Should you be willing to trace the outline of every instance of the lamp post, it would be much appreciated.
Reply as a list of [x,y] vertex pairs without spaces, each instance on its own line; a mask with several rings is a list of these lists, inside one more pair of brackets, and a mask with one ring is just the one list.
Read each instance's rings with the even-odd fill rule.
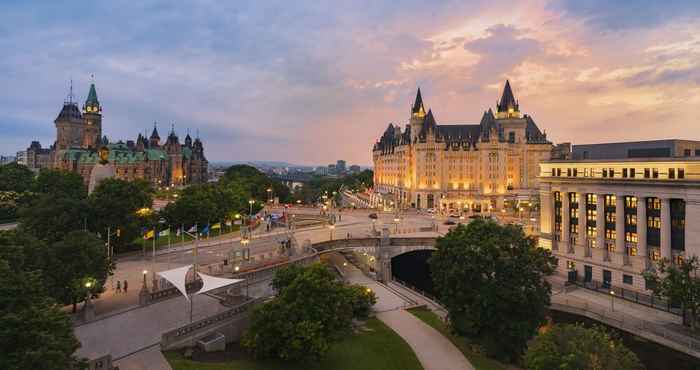
[[612,290],[610,290],[611,302],[611,311],[614,312],[614,304],[615,292]]
[[255,202],[252,198],[251,200],[248,201],[249,205],[249,216],[252,217],[252,207]]
[[400,219],[398,215],[396,215],[393,220],[395,224],[395,234],[398,234],[398,226],[400,222]]
[[272,188],[267,188],[267,191],[266,189],[268,196],[268,203],[272,203]]
[[330,226],[329,224],[330,237],[331,242],[333,239],[333,230],[335,229],[335,225],[331,224]]

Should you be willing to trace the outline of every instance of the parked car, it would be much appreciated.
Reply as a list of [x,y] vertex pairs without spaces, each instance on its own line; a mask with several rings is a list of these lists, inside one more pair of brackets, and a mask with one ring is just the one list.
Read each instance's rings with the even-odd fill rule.
[[471,219],[479,219],[484,218],[480,215],[472,215],[468,217]]
[[457,214],[452,213],[452,214],[449,215],[449,217],[453,218],[457,218],[461,217]]
[[434,208],[429,208],[428,210],[427,208],[427,213],[432,214],[434,214],[436,212]]
[[378,217],[379,216],[375,213],[372,213],[367,216],[372,219],[377,219]]
[[448,220],[444,222],[444,225],[453,225],[457,224],[455,222],[451,220]]

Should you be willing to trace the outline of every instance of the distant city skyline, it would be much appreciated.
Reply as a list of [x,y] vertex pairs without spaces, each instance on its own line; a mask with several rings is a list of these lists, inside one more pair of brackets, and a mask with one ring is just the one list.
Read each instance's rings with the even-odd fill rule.
[[[509,78],[523,112],[532,114],[551,140],[578,144],[667,138],[700,139],[694,108],[700,105],[700,38],[699,5],[692,1],[655,2],[543,1],[530,2],[490,1],[463,3],[410,1],[399,3],[384,1],[318,3],[301,1],[290,7],[288,2],[199,3],[186,7],[163,1],[146,1],[119,5],[100,1],[84,4],[4,2],[0,6],[0,46],[4,50],[0,71],[0,154],[11,155],[38,139],[46,147],[56,138],[54,125],[72,78],[75,92],[86,93],[93,74],[104,109],[105,134],[111,139],[136,139],[133,134],[150,129],[156,120],[163,129],[173,124],[178,132],[198,133],[207,142],[206,155],[212,162],[284,160],[302,165],[323,165],[341,158],[351,164],[370,165],[372,145],[390,122],[403,126],[417,87],[421,86],[427,108],[432,108],[438,123],[477,123],[485,108],[494,107],[504,81]],[[74,100],[85,100],[79,93]]]

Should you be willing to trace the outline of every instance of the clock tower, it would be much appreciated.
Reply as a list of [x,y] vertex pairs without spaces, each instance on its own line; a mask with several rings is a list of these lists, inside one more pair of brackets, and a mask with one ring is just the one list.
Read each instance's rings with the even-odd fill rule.
[[101,127],[102,121],[101,106],[98,100],[94,83],[91,83],[89,93],[83,108],[83,116],[85,123],[82,140],[82,147],[84,148],[97,149],[100,143],[102,135]]

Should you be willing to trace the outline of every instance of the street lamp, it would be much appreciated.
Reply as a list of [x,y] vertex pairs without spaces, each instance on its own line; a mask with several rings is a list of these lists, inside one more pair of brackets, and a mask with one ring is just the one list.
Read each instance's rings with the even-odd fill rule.
[[400,219],[397,214],[393,220],[395,224],[395,233],[398,234],[398,226],[400,222]]
[[143,270],[142,275],[143,273],[143,284],[142,288],[145,292],[147,289],[147,283],[146,279],[148,272],[147,270]]
[[252,216],[252,207],[255,202],[252,198],[251,200],[248,201],[249,205],[249,216]]
[[615,292],[612,290],[610,290],[611,300],[611,311],[614,312],[614,304]]
[[329,225],[330,235],[330,239],[332,242],[333,238],[333,230],[335,229],[335,225],[331,224],[332,225]]

